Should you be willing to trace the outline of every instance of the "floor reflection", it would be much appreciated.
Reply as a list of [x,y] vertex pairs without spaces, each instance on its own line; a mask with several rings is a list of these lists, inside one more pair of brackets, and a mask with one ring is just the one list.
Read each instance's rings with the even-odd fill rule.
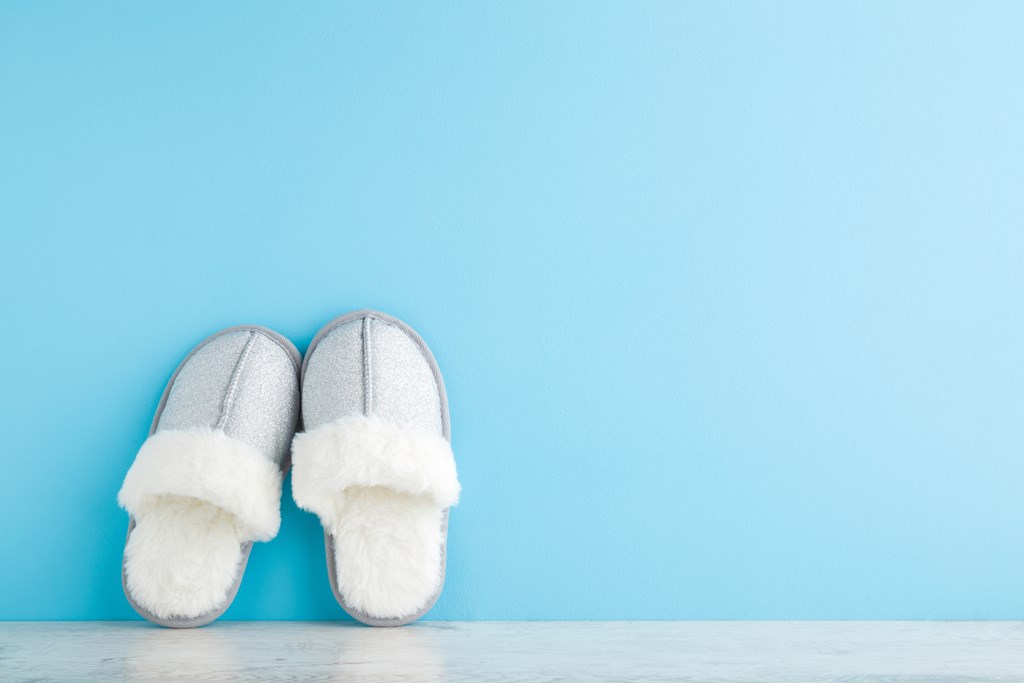
[[340,627],[333,638],[338,647],[332,673],[338,677],[372,675],[381,679],[430,681],[437,680],[447,680],[443,646],[435,630],[415,625],[391,628],[375,628],[352,624]]
[[353,623],[289,624],[267,645],[267,623],[261,626],[242,622],[221,622],[197,629],[173,630],[140,623],[127,629],[121,641],[114,649],[117,656],[106,660],[121,674],[117,677],[126,681],[151,681],[160,679],[239,680],[238,673],[244,670],[246,680],[272,681],[293,679],[301,671],[303,676],[319,680],[442,681],[447,679],[443,629],[414,625],[396,628],[372,628]]
[[182,676],[197,670],[197,663],[201,662],[204,680],[233,680],[233,674],[245,668],[252,661],[246,658],[244,638],[240,638],[236,629],[211,626],[192,629],[168,629],[153,625],[139,623],[130,638],[125,639],[121,663],[122,679],[126,681],[153,681],[155,670]]

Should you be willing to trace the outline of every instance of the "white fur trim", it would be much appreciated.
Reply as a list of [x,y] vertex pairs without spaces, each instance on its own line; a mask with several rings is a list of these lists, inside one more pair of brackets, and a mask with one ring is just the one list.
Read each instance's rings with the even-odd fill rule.
[[268,541],[276,535],[280,524],[281,473],[277,465],[240,440],[229,437],[222,431],[205,428],[195,428],[186,430],[169,430],[155,433],[144,443],[126,477],[118,496],[119,504],[138,520],[144,519],[147,513],[157,508],[165,496],[192,498],[208,503],[233,515],[240,540]]
[[351,415],[296,435],[293,441],[293,496],[299,507],[317,514],[326,528],[333,529],[337,526],[344,508],[345,490],[353,488],[384,487],[394,491],[428,499],[441,509],[457,504],[460,490],[453,453],[449,443],[444,437],[375,416]]
[[375,618],[403,618],[420,613],[439,590],[442,577],[442,517],[444,509],[457,503],[460,488],[450,444],[444,437],[373,416],[352,415],[295,436],[293,443],[293,495],[299,507],[317,513],[326,531],[333,537],[335,576],[346,607]]
[[375,487],[351,489],[345,497],[340,521],[332,531],[335,554],[327,560],[334,563],[337,585],[346,605],[361,613],[380,619],[403,618],[420,613],[439,589],[444,541],[442,533],[442,510],[428,498],[398,493],[392,490]]
[[242,544],[234,515],[218,507],[195,498],[171,496],[161,498],[159,503],[151,506],[136,523],[128,538],[124,556],[126,586],[133,600],[159,618],[192,618],[208,614],[224,605],[237,578],[242,558]]

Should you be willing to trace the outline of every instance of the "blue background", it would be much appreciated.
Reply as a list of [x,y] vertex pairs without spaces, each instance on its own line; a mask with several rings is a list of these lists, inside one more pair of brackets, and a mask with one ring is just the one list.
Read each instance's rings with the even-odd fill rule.
[[[1018,3],[141,3],[7,2],[0,6],[0,275],[4,493],[0,500],[0,619],[135,619],[120,590],[119,563],[127,518],[114,499],[171,371],[195,343],[223,326],[267,324],[305,347],[322,323],[353,308],[376,307],[409,321],[431,344],[448,382],[464,501],[452,514],[448,583],[431,619],[1023,618],[1024,614],[1024,85],[1024,8]],[[256,548],[229,619],[341,618],[328,586],[319,526],[286,496],[280,537]]]

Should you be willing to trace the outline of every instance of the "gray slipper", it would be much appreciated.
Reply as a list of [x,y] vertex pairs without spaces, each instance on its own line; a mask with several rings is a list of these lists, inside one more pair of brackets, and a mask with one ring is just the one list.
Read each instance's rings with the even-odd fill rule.
[[292,342],[269,330],[255,325],[225,329],[201,342],[180,364],[165,389],[147,438],[130,468],[118,496],[119,504],[131,515],[122,565],[122,582],[127,599],[139,614],[157,624],[177,628],[201,626],[214,620],[226,610],[236,594],[254,541],[268,541],[279,529],[281,482],[289,445],[299,416],[298,380],[300,357]]
[[324,528],[329,579],[336,598],[344,610],[363,623],[376,626],[397,626],[416,620],[431,608],[441,592],[445,573],[448,508],[457,502],[460,489],[451,447],[447,400],[443,381],[432,354],[417,333],[396,318],[376,311],[357,311],[331,321],[317,334],[305,355],[302,375],[303,433],[297,434],[293,444],[293,496],[299,507],[317,514]]

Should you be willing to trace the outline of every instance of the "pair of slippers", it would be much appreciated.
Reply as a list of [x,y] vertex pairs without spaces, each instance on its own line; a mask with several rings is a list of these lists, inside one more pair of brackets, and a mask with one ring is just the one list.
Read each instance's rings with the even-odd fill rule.
[[398,319],[375,311],[357,311],[331,321],[316,335],[303,359],[291,341],[266,328],[250,326],[228,328],[202,341],[180,364],[167,385],[146,439],[128,472],[117,499],[130,518],[122,565],[122,581],[128,601],[143,617],[163,626],[183,628],[205,625],[224,613],[238,590],[253,542],[272,540],[279,530],[282,479],[291,461],[293,497],[300,508],[317,514],[323,526],[329,581],[340,606],[359,621],[376,627],[408,624],[428,611],[440,595],[445,573],[448,509],[457,502],[460,489],[451,447],[448,408],[443,380],[432,354],[418,334]]

